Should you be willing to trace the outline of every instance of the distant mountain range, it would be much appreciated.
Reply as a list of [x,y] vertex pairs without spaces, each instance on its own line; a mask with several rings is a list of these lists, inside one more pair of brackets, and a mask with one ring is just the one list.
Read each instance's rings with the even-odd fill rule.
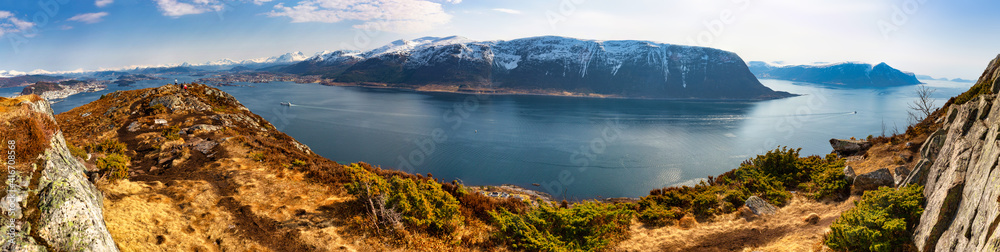
[[448,85],[502,90],[537,91],[541,90],[599,94],[623,97],[664,98],[753,99],[777,98],[791,96],[784,92],[776,92],[760,84],[740,57],[734,53],[710,48],[674,45],[643,41],[597,41],[551,36],[527,38],[504,41],[474,41],[455,36],[451,37],[426,37],[413,40],[399,40],[385,46],[365,52],[343,50],[323,53],[296,64],[272,70],[279,72],[308,75],[320,75],[335,82],[354,83],[381,83],[391,86],[417,88],[429,85]]
[[957,82],[970,83],[975,81],[971,80],[970,80],[959,78],[950,79],[946,78],[935,78],[931,76],[927,75],[915,75],[918,80],[937,80],[948,81]]
[[778,66],[759,61],[752,61],[748,64],[751,72],[759,78],[764,78],[788,80],[853,87],[883,87],[922,84],[913,73],[905,72],[892,68],[883,62],[876,65],[861,63],[842,63],[819,65],[804,65]]

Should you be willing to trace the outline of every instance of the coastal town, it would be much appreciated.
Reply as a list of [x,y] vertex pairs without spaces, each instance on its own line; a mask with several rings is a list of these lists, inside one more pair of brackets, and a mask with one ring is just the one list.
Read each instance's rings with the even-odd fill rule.
[[302,76],[287,74],[264,72],[242,72],[240,73],[226,73],[213,77],[200,78],[196,82],[214,85],[229,86],[235,83],[258,83],[281,82],[312,83],[320,82],[320,76]]

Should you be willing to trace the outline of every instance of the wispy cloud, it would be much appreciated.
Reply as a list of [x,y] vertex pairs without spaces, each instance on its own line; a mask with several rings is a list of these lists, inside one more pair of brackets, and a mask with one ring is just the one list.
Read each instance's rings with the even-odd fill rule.
[[521,14],[522,12],[517,10],[502,8],[495,8],[491,10],[511,14]]
[[262,5],[264,3],[270,2],[273,0],[249,0],[256,5]]
[[35,26],[33,22],[24,21],[15,17],[13,13],[6,11],[0,11],[0,38],[5,34],[23,32]]
[[199,14],[211,11],[221,11],[225,5],[216,0],[196,0],[185,2],[182,0],[155,0],[163,15],[173,17],[178,17],[186,15]]
[[[273,8],[277,9],[266,15],[273,17],[289,17],[293,23],[315,22],[332,23],[344,21],[362,21],[363,23],[354,27],[361,28],[367,28],[402,33],[411,33],[429,30],[435,26],[445,24],[451,20],[452,16],[444,12],[441,3],[423,0],[377,0],[373,1],[357,0],[306,0],[298,2],[295,6],[287,7],[280,3]],[[462,0],[442,0],[438,2],[459,3]]]
[[103,17],[107,16],[109,14],[106,12],[99,12],[95,13],[89,13],[79,14],[68,19],[70,21],[75,21],[90,24],[101,22]]
[[115,1],[113,0],[96,0],[95,3],[96,6],[99,7],[104,7],[108,5],[113,3]]

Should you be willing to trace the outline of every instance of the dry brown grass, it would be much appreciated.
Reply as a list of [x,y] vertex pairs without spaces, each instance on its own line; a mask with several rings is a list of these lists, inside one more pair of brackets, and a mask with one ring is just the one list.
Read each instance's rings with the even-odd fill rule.
[[[818,248],[829,225],[845,211],[851,208],[856,197],[840,202],[818,202],[797,194],[788,205],[782,208],[774,215],[764,216],[748,221],[739,212],[715,217],[712,221],[698,224],[690,229],[677,226],[669,226],[658,228],[650,228],[634,220],[630,229],[631,237],[617,246],[615,251],[740,251],[748,249],[754,251],[812,251]],[[819,217],[817,224],[811,224],[804,221],[811,213],[816,213]]]

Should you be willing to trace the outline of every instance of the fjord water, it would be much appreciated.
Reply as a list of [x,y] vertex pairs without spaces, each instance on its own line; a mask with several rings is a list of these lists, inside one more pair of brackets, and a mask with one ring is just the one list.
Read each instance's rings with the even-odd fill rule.
[[[743,160],[779,146],[802,147],[802,154],[828,154],[831,150],[827,140],[834,138],[863,137],[882,134],[883,121],[887,128],[885,134],[905,130],[907,123],[907,103],[913,101],[915,86],[880,89],[849,89],[777,80],[761,80],[769,88],[803,95],[784,99],[764,101],[698,101],[607,99],[539,96],[480,96],[464,94],[432,93],[288,83],[248,84],[254,87],[222,87],[255,113],[270,121],[275,127],[311,147],[316,153],[342,163],[363,161],[387,168],[391,167],[422,174],[430,173],[445,181],[459,180],[468,185],[513,184],[572,199],[643,196],[652,188],[686,184],[736,168]],[[934,88],[938,106],[949,98],[966,90],[972,84],[941,81],[925,81]],[[57,113],[98,98],[100,92],[75,96],[53,106]],[[134,88],[160,85],[148,82]],[[280,106],[283,101],[293,102],[294,106]]]

